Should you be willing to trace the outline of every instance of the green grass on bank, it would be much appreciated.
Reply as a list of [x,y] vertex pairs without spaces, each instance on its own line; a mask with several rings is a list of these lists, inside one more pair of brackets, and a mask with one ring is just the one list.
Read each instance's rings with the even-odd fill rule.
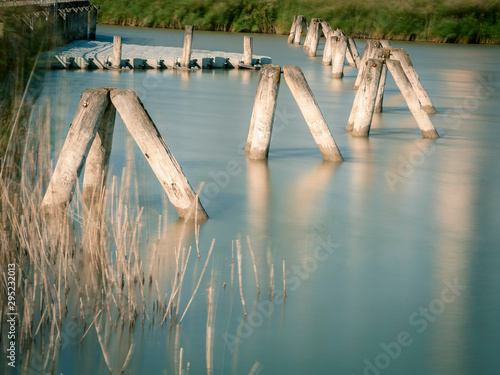
[[317,0],[177,0],[97,0],[93,2],[100,5],[99,22],[108,24],[153,27],[180,28],[187,24],[193,24],[197,29],[242,32],[259,32],[285,34],[289,31],[294,14],[304,14],[308,20],[312,17],[324,18],[335,28],[340,28],[352,36],[363,38],[381,38],[399,40],[469,43],[500,43],[500,0],[471,0],[467,1],[447,0],[410,0],[406,1],[354,0],[340,2]]

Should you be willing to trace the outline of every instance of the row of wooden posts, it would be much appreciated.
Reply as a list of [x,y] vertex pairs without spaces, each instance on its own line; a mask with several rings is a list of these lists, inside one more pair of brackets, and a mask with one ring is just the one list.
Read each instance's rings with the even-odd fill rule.
[[[192,68],[191,57],[194,26],[192,25],[185,25],[185,31],[182,58],[179,65],[180,68],[188,70]],[[253,60],[253,38],[250,36],[244,36],[243,59],[239,67],[250,68],[254,67]],[[113,43],[113,55],[111,63],[111,67],[117,69],[122,68],[122,40],[121,36],[114,36]]]

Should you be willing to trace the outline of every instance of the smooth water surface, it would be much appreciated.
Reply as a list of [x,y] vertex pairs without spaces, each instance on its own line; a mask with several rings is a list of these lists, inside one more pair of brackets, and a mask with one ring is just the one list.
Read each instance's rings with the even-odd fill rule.
[[[499,168],[500,116],[500,47],[393,42],[393,47],[406,49],[438,112],[431,118],[442,138],[436,141],[424,140],[392,78],[387,82],[383,113],[375,115],[369,139],[353,138],[344,131],[353,101],[356,69],[346,66],[343,80],[331,80],[329,67],[321,66],[321,55],[310,59],[300,46],[286,45],[287,36],[253,35],[254,54],[271,56],[275,65],[300,65],[346,162],[325,163],[286,84],[282,79],[268,163],[250,162],[243,154],[259,73],[252,71],[52,71],[47,74],[43,97],[52,100],[54,155],[56,159],[84,89],[105,86],[136,90],[194,189],[205,180],[201,200],[211,218],[200,229],[200,261],[193,252],[181,298],[181,313],[189,300],[206,257],[212,238],[216,238],[214,253],[194,301],[179,330],[137,325],[133,336],[118,330],[111,333],[109,345],[113,366],[120,370],[132,339],[137,343],[125,373],[178,373],[179,347],[183,348],[184,372],[189,361],[191,374],[206,373],[207,289],[212,285],[216,301],[213,365],[213,374],[407,374],[495,374],[500,366],[500,172]],[[165,194],[138,148],[133,146],[140,205],[144,205],[144,268],[149,267],[151,245],[158,232],[158,214],[164,214]],[[90,334],[83,344],[73,343],[62,348],[55,373],[73,374],[108,373],[95,334]],[[180,240],[186,246],[195,245],[192,228],[180,236],[176,212],[170,205],[156,271],[161,288],[168,292],[173,278],[172,250]],[[179,31],[98,26],[99,40],[111,40],[113,35],[123,35],[123,43],[182,46],[183,33]],[[193,48],[242,52],[243,34],[195,32]],[[111,161],[112,175],[120,175],[127,163],[126,128],[117,120]],[[243,289],[248,315],[244,321],[236,270],[231,289],[231,241],[241,237],[243,256]],[[257,266],[261,293],[257,296],[253,266],[245,237],[250,236]],[[283,305],[283,259],[286,263],[287,297]],[[274,271],[275,297],[270,298],[271,264]],[[147,296],[150,305],[158,298],[154,285]],[[365,41],[357,41],[361,53]]]

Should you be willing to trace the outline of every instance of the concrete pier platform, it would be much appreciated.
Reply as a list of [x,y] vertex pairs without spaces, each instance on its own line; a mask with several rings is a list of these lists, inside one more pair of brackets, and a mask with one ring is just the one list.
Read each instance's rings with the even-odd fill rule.
[[[111,69],[111,62],[113,55],[113,43],[96,41],[77,40],[62,47],[47,52],[45,57],[50,60],[50,68],[55,69]],[[166,69],[179,68],[183,54],[183,48],[177,47],[147,46],[130,44],[122,44],[122,69]],[[224,69],[238,68],[243,62],[243,53],[192,49],[190,68],[207,69],[215,68]],[[253,55],[252,64],[258,66],[272,63],[271,57]]]

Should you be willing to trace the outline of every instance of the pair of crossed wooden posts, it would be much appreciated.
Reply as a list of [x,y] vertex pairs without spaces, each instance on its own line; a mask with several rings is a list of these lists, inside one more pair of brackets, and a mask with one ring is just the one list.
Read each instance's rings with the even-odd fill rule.
[[357,91],[346,129],[354,136],[368,136],[374,112],[382,112],[382,104],[387,74],[387,70],[391,73],[419,127],[424,137],[433,139],[440,138],[428,114],[436,113],[434,106],[427,93],[423,87],[409,57],[404,49],[393,49],[387,41],[369,40],[361,61],[354,87]]
[[82,170],[85,164],[85,173],[83,183],[83,202],[91,202],[95,194],[100,192],[106,181],[112,142],[116,112],[118,111],[127,128],[146,158],[180,217],[187,220],[205,221],[208,217],[204,209],[167,145],[135,92],[110,88],[97,88],[84,91],[71,127],[60,154],[58,161],[41,206],[41,211],[49,213],[66,207],[71,200]]

